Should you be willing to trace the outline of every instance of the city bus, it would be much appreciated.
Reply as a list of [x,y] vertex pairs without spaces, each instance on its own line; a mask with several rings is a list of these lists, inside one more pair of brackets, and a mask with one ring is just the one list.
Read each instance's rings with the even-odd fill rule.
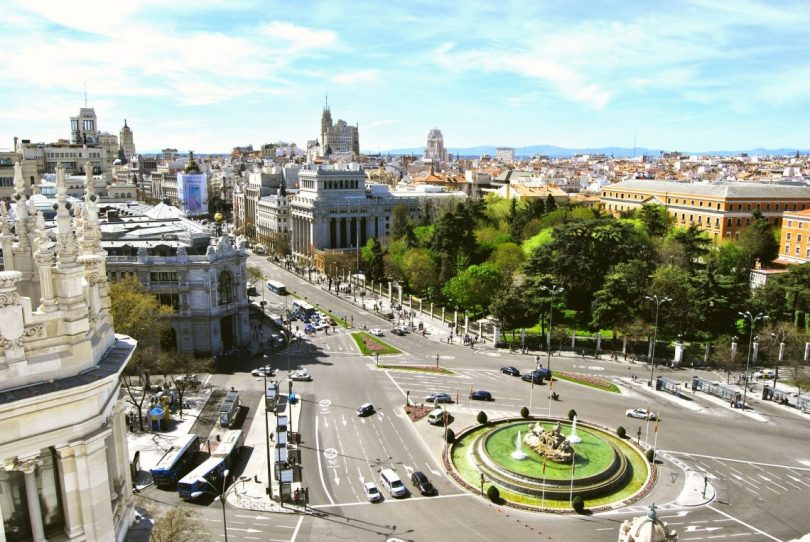
[[195,493],[202,492],[206,492],[210,494],[217,494],[222,488],[222,480],[224,472],[227,468],[225,458],[213,456],[207,459],[184,477],[177,484],[177,488],[179,496],[184,499],[188,500],[196,498]]
[[232,388],[226,396],[219,410],[219,415],[220,425],[223,427],[231,427],[237,418],[241,408],[241,403],[239,397],[239,392]]
[[293,312],[298,312],[301,316],[310,317],[314,315],[316,311],[315,307],[305,301],[297,299],[292,302],[292,308]]
[[285,297],[288,293],[286,289],[285,285],[278,281],[268,280],[267,285],[268,290],[274,293]]
[[226,468],[231,469],[234,465],[244,443],[244,432],[240,430],[229,430],[222,436],[220,441],[212,456],[220,458],[224,460]]
[[158,486],[174,486],[193,466],[196,461],[199,450],[199,439],[196,435],[190,434],[178,439],[171,448],[151,471],[152,476],[154,483]]

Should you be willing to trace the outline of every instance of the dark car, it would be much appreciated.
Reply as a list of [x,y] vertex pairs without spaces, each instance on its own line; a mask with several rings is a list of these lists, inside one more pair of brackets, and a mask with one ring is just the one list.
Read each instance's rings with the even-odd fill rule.
[[509,366],[505,367],[503,367],[499,370],[503,373],[513,376],[520,376],[520,372],[517,368]]
[[373,404],[369,403],[364,403],[356,411],[358,416],[362,417],[370,415],[374,413],[375,411]]
[[527,373],[521,376],[522,381],[531,382],[533,381],[534,384],[542,384],[544,380],[543,375],[533,372]]
[[552,375],[550,369],[540,367],[531,372],[537,374],[541,376],[546,380],[550,380]]
[[424,473],[420,471],[414,471],[411,476],[411,481],[415,487],[419,490],[422,495],[436,495],[436,490],[435,488]]
[[429,395],[425,397],[425,402],[431,402],[435,404],[442,403],[452,403],[452,397],[447,393],[441,392],[437,392],[439,393],[434,393]]
[[392,335],[393,334],[399,336],[404,336],[405,334],[406,333],[397,327],[396,327],[391,330]]
[[490,392],[485,390],[474,390],[470,395],[470,399],[477,400],[490,401],[492,400],[492,396]]

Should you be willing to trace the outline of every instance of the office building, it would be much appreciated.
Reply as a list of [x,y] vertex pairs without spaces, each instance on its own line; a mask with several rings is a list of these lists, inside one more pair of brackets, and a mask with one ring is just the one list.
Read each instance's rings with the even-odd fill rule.
[[442,133],[438,128],[434,128],[428,133],[426,146],[424,152],[424,159],[437,162],[442,162],[447,161],[448,157],[447,151],[444,146]]

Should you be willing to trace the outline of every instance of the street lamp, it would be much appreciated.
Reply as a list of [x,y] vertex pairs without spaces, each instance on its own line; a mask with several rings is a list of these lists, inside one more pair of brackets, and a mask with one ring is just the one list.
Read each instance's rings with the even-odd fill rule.
[[737,313],[749,322],[750,329],[749,346],[745,372],[744,388],[742,405],[743,411],[745,408],[748,385],[748,374],[752,348],[754,330],[756,323],[760,320],[768,319],[768,316],[761,312],[754,316],[749,310],[744,312],[739,312]]
[[564,288],[560,287],[553,287],[541,286],[541,289],[547,292],[551,297],[549,311],[549,326],[547,338],[547,346],[548,350],[547,357],[547,366],[550,375],[551,368],[552,330],[552,321],[554,297],[564,292]]
[[191,493],[191,497],[196,499],[204,494],[213,495],[219,499],[222,505],[224,533],[225,542],[228,541],[227,529],[226,510],[225,506],[227,495],[236,490],[236,486],[235,485],[228,488],[225,487],[229,474],[229,470],[225,469],[222,475],[223,481],[221,490],[207,480],[202,479],[206,484],[214,490],[214,492],[208,491],[196,491]]
[[671,298],[667,297],[660,297],[657,295],[645,295],[646,298],[654,302],[656,306],[656,310],[653,342],[651,356],[651,371],[650,380],[648,386],[653,387],[654,368],[655,358],[655,351],[657,336],[657,330],[660,304],[671,301]]

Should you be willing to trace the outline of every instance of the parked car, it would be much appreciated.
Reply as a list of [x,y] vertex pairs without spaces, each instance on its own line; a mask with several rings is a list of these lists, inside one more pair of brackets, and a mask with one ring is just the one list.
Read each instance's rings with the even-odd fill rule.
[[634,409],[628,409],[626,412],[626,416],[641,419],[656,420],[656,414],[643,408],[638,408]]
[[513,376],[520,376],[520,371],[516,368],[511,366],[501,367],[500,371],[505,374]]
[[391,330],[392,335],[393,334],[399,336],[404,336],[406,333],[399,328],[397,327],[396,327]]
[[364,484],[364,492],[369,502],[380,502],[382,499],[382,495],[374,482],[368,482]]
[[305,333],[313,333],[315,330],[314,326],[312,324],[308,323],[307,323],[304,329]]
[[470,399],[477,400],[489,401],[493,400],[490,392],[485,390],[474,390],[470,395]]
[[416,471],[411,474],[411,481],[415,487],[419,490],[422,495],[436,495],[436,490],[435,488],[424,473],[420,471]]
[[375,411],[374,407],[372,403],[365,403],[359,406],[356,412],[358,416],[363,417],[373,414]]
[[312,376],[305,370],[296,370],[291,372],[289,376],[290,380],[297,381],[312,381]]
[[753,375],[754,378],[761,379],[771,379],[775,378],[775,374],[776,374],[774,369],[761,369],[763,370],[756,371]]
[[373,328],[369,330],[369,333],[375,336],[383,336],[384,334],[382,330],[378,328]]
[[201,385],[201,381],[195,373],[190,375],[180,375],[175,379],[175,383],[182,385],[186,384],[191,387],[196,387]]
[[425,401],[435,403],[433,404],[444,403],[451,403],[453,402],[450,394],[442,392],[438,392],[429,395],[425,397]]

